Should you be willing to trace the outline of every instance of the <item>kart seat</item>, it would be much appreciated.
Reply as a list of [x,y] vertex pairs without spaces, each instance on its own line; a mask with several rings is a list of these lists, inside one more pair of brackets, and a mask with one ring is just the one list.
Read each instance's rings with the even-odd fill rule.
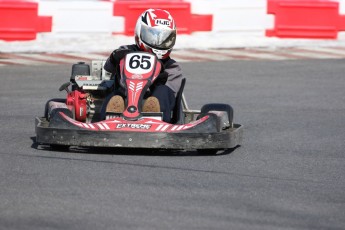
[[[182,100],[183,92],[186,80],[184,77],[181,82],[181,85],[179,90],[177,93],[176,97],[175,106],[172,112],[172,115],[170,123],[173,124],[184,124],[184,117],[182,104]],[[114,94],[114,92],[107,97],[103,103],[103,105],[101,111],[101,116],[100,114],[101,120],[103,120],[105,119],[105,109],[107,104],[110,99]]]
[[181,85],[179,90],[177,93],[176,97],[175,106],[173,110],[172,118],[170,123],[175,124],[184,124],[184,120],[182,104],[182,97],[185,84],[186,80],[186,78],[183,78],[181,82]]

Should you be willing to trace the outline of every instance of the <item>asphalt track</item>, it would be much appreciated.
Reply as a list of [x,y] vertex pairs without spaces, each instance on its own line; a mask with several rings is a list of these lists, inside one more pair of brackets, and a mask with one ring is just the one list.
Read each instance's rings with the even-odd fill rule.
[[188,77],[185,94],[191,108],[198,109],[205,103],[214,102],[230,103],[235,108],[235,122],[245,125],[243,146],[214,156],[198,155],[194,152],[152,152],[100,149],[73,149],[69,152],[53,152],[46,146],[35,146],[34,141],[34,117],[42,115],[45,101],[54,97],[64,97],[64,93],[57,90],[69,77],[71,66],[9,66],[0,68],[0,148],[0,229],[149,229],[225,229],[329,229],[336,230],[345,229],[345,59],[332,60],[258,61],[238,61],[203,63],[183,63],[184,74]]

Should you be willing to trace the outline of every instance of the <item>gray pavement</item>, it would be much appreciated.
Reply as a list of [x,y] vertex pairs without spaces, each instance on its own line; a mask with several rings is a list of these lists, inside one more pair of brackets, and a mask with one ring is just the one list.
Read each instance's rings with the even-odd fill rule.
[[45,101],[54,97],[64,97],[64,93],[57,90],[69,77],[71,66],[9,66],[0,68],[0,225],[0,229],[187,229],[336,229],[345,229],[345,75],[345,59],[333,60],[261,61],[237,61],[202,63],[183,63],[184,72],[188,79],[185,94],[191,108],[199,109],[204,103],[215,102],[231,103],[235,111],[235,122],[245,125],[243,145],[233,151],[215,156],[199,156],[194,152],[153,153],[149,152],[104,149],[73,149],[69,152],[54,152],[43,146],[37,146],[33,143],[34,131],[34,117],[42,115]]

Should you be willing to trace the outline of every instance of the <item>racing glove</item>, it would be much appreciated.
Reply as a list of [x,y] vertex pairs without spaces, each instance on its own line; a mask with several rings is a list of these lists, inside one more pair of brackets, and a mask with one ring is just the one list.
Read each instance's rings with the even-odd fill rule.
[[153,83],[149,88],[149,92],[147,93],[151,94],[151,92],[153,92],[157,86],[164,85],[166,84],[168,77],[168,73],[164,71],[162,72],[160,72],[160,73]]
[[154,83],[154,85],[158,86],[159,85],[165,85],[165,82],[166,84],[168,78],[168,74],[165,70],[165,67],[162,61],[161,60],[157,60],[161,63],[161,69],[159,74],[157,78]]
[[165,85],[165,84],[167,81],[168,77],[168,73],[164,71],[165,72],[161,72],[158,76],[156,80],[154,81],[154,85],[156,86],[161,85]]
[[117,49],[115,50],[110,54],[109,59],[112,64],[116,66],[119,64],[121,59],[125,57],[125,55],[131,52],[133,52],[132,50],[126,49]]

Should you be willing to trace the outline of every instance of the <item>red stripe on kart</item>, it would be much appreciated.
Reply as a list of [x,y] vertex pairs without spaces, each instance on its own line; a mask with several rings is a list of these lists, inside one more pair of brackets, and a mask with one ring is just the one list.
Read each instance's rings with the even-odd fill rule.
[[[145,118],[139,121],[131,121],[125,120],[121,118],[116,118],[95,123],[89,124],[77,121],[69,117],[62,112],[59,114],[66,120],[72,124],[85,129],[96,131],[116,131],[120,132],[123,131],[146,132],[176,132],[187,129],[191,128],[207,120],[210,116],[205,116],[196,121],[183,125],[172,125],[164,122],[149,118]],[[144,128],[135,128],[136,125],[141,125],[146,126],[150,129]],[[97,129],[96,127],[97,126],[101,129]],[[121,126],[117,126],[118,123]],[[131,128],[133,124],[134,128]]]

